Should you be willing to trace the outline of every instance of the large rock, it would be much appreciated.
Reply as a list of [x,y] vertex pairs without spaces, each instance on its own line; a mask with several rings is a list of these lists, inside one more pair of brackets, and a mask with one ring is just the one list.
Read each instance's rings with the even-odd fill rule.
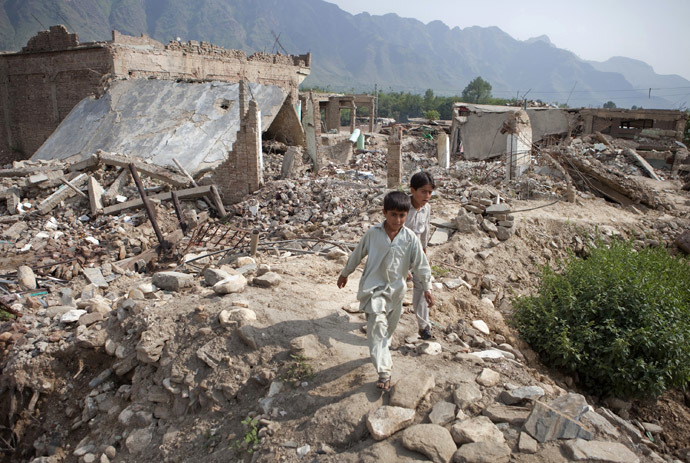
[[515,389],[503,391],[499,397],[500,401],[507,405],[514,405],[529,400],[536,400],[544,396],[545,392],[540,386],[525,386],[523,387],[519,387]]
[[429,415],[429,419],[432,424],[443,426],[451,422],[455,418],[456,406],[454,403],[443,401],[435,403],[430,414]]
[[217,294],[222,295],[234,293],[238,293],[244,291],[247,286],[247,279],[242,275],[231,275],[224,279],[216,283],[213,287],[213,291]]
[[451,434],[455,442],[460,445],[473,442],[496,442],[501,443],[505,442],[505,438],[503,434],[495,424],[487,416],[476,416],[454,424],[451,428]]
[[234,308],[236,309],[222,310],[218,316],[220,325],[226,328],[230,328],[244,325],[245,324],[251,323],[257,320],[256,314],[253,310],[245,308]]
[[477,442],[463,445],[457,450],[453,456],[453,463],[508,463],[510,460],[511,450],[505,443],[495,442]]
[[496,385],[500,379],[500,373],[497,372],[488,368],[484,368],[481,373],[477,378],[477,383],[483,386],[488,387],[492,387]]
[[171,291],[178,291],[181,289],[193,286],[194,282],[193,275],[177,272],[158,272],[153,275],[152,282],[155,286],[161,289]]
[[569,393],[552,400],[549,404],[549,406],[574,419],[579,421],[582,416],[591,409],[586,400],[581,394],[573,393]]
[[573,439],[565,442],[562,447],[567,456],[573,461],[599,462],[612,463],[639,463],[639,458],[623,444],[615,442],[593,441],[588,441],[581,439]]
[[130,454],[136,454],[140,453],[148,448],[152,440],[153,436],[153,432],[151,428],[144,428],[135,430],[126,438],[125,444]]
[[527,420],[524,425],[524,430],[541,443],[552,440],[559,439],[571,439],[578,438],[591,440],[594,434],[581,423],[542,402],[536,402]]
[[488,417],[493,423],[508,423],[515,426],[520,426],[526,421],[530,413],[530,409],[524,407],[508,406],[496,403],[489,406],[483,410],[482,414]]
[[19,287],[24,291],[30,290],[34,290],[37,288],[37,284],[35,275],[31,267],[27,266],[20,266],[17,270],[17,276]]
[[203,275],[205,283],[210,286],[214,286],[217,283],[231,276],[231,274],[223,270],[211,268],[207,268],[203,271]]
[[455,390],[453,394],[453,398],[456,405],[462,409],[466,408],[473,403],[481,399],[482,397],[482,393],[480,389],[476,384],[472,383],[462,383],[457,385]]
[[401,429],[403,429],[413,421],[415,414],[415,410],[399,407],[383,406],[368,415],[366,423],[368,429],[370,433],[375,440],[382,440],[390,436]]
[[260,287],[271,287],[279,285],[281,283],[281,279],[280,275],[274,272],[268,272],[260,276],[255,277],[253,280],[253,284]]
[[382,394],[372,391],[356,393],[338,402],[327,405],[316,411],[311,421],[314,431],[312,437],[315,441],[324,442],[330,445],[345,446],[356,443],[362,439],[367,431],[366,422],[367,415],[382,406]]
[[402,438],[402,443],[406,448],[423,454],[430,458],[434,463],[449,463],[457,448],[449,431],[444,427],[433,424],[418,424],[408,428],[403,431]]
[[402,377],[394,386],[390,395],[390,406],[397,406],[412,409],[416,409],[418,404],[435,385],[434,374],[422,369],[418,369]]

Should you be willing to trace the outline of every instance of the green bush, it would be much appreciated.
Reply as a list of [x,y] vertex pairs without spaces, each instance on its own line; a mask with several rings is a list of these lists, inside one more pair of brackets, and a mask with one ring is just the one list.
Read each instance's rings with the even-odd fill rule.
[[544,269],[538,296],[519,297],[514,300],[515,313],[513,322],[523,338],[538,352],[545,363],[577,376],[581,386],[595,394],[628,398],[656,397],[669,388],[685,386],[690,380],[690,267],[687,258],[670,256],[664,248],[648,248],[636,252],[631,242],[615,240],[608,245],[600,241],[590,248],[586,260],[570,256],[560,274],[548,267]]

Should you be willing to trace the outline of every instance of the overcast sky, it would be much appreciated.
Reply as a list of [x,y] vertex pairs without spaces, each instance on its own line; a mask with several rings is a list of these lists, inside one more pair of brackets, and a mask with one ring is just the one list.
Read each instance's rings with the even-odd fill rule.
[[572,1],[554,0],[381,0],[326,0],[353,14],[366,11],[373,15],[395,13],[402,17],[415,18],[425,23],[439,19],[451,27],[496,26],[517,39],[522,40],[546,34],[557,47],[569,50],[585,60],[604,61],[613,56],[622,56],[641,60],[652,66],[658,74],[677,74],[690,80],[690,0],[576,0]]

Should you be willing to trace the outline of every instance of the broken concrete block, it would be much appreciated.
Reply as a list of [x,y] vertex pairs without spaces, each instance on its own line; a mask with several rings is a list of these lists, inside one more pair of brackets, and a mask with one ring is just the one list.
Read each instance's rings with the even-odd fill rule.
[[108,283],[103,276],[100,268],[87,268],[82,269],[84,275],[90,283],[94,286],[98,288],[104,288],[108,287]]
[[230,277],[231,277],[231,274],[225,271],[218,269],[210,268],[206,268],[203,272],[204,281],[207,285],[212,286],[221,281]]
[[92,216],[97,216],[103,212],[103,199],[102,199],[104,191],[102,187],[93,177],[89,177],[87,185],[91,212]]
[[183,288],[190,287],[194,285],[194,279],[192,275],[179,272],[158,272],[153,275],[152,282],[158,288],[171,291],[178,291]]

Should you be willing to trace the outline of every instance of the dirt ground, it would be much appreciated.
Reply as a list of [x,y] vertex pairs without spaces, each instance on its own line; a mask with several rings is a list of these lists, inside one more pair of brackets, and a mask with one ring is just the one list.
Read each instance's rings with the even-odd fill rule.
[[[3,417],[32,403],[32,390],[40,390],[34,415],[26,413],[14,425],[23,427],[23,437],[9,461],[24,461],[38,449],[46,455],[50,447],[62,449],[66,461],[76,461],[72,453],[86,436],[99,435],[99,445],[124,443],[130,430],[145,427],[152,419],[133,410],[132,418],[122,419],[123,410],[138,402],[153,402],[152,415],[165,425],[156,430],[157,444],[140,452],[135,461],[295,461],[293,444],[323,442],[326,430],[313,426],[314,413],[359,391],[371,395],[375,374],[369,362],[362,314],[342,310],[354,303],[360,271],[354,273],[345,289],[338,290],[335,283],[345,260],[283,252],[279,255],[259,253],[256,264],[265,264],[282,277],[280,285],[269,289],[250,285],[244,292],[220,297],[198,279],[194,287],[140,302],[106,321],[107,338],[124,350],[113,356],[99,350],[84,351],[68,341],[72,333],[54,332],[47,344],[58,346],[50,356],[36,355],[30,370],[13,372],[27,389],[18,388],[0,408]],[[690,198],[677,181],[655,182],[640,176],[639,180],[675,207],[673,213],[636,207],[626,208],[586,195],[579,195],[576,202],[510,199],[516,225],[513,237],[498,243],[482,232],[452,234],[448,242],[428,248],[435,275],[437,303],[430,315],[445,353],[432,359],[418,356],[405,338],[416,337],[417,328],[407,295],[405,312],[394,338],[394,381],[407,371],[424,367],[434,372],[437,385],[431,397],[420,406],[419,422],[435,399],[447,397],[458,374],[481,370],[473,365],[460,366],[452,355],[462,350],[443,336],[460,330],[477,318],[485,321],[493,333],[501,336],[524,356],[524,363],[503,367],[502,374],[516,384],[530,384],[536,380],[551,387],[554,394],[561,389],[579,392],[571,379],[545,367],[510,326],[511,297],[535,292],[543,265],[556,265],[598,234],[641,239],[659,239],[670,220],[689,221]],[[672,390],[653,402],[633,401],[628,419],[660,424],[664,430],[662,438],[653,442],[658,451],[690,463],[690,413],[688,393]],[[96,387],[89,383],[106,369],[129,359],[143,333],[166,340],[158,365],[141,365]],[[259,414],[273,380],[282,379],[285,388],[269,408],[271,438],[256,454],[248,453],[241,443],[248,434],[247,419]],[[397,461],[423,461],[420,455],[407,451],[396,441],[390,450],[370,440],[323,451],[317,461],[358,461],[358,454],[382,455],[390,451]],[[222,310],[246,306],[257,314],[250,334],[257,348],[248,347],[245,339],[220,325],[217,319]],[[461,206],[458,198],[440,186],[431,203],[434,223],[452,222]],[[108,290],[115,295],[126,295],[130,289],[150,280],[150,275],[136,274],[116,280]],[[312,334],[318,341],[304,358],[291,355],[293,341]],[[84,415],[84,400],[91,395],[99,398],[94,415]],[[453,278],[462,278],[470,285],[451,290],[441,284]],[[161,390],[182,389],[173,403],[159,398]],[[606,398],[586,396],[588,403],[598,407]],[[375,224],[383,215],[372,209],[368,219]],[[181,270],[192,273],[200,269],[189,266]],[[118,454],[110,461],[128,461]],[[36,386],[42,380],[50,384],[44,388]],[[3,372],[13,371],[10,363]]]

